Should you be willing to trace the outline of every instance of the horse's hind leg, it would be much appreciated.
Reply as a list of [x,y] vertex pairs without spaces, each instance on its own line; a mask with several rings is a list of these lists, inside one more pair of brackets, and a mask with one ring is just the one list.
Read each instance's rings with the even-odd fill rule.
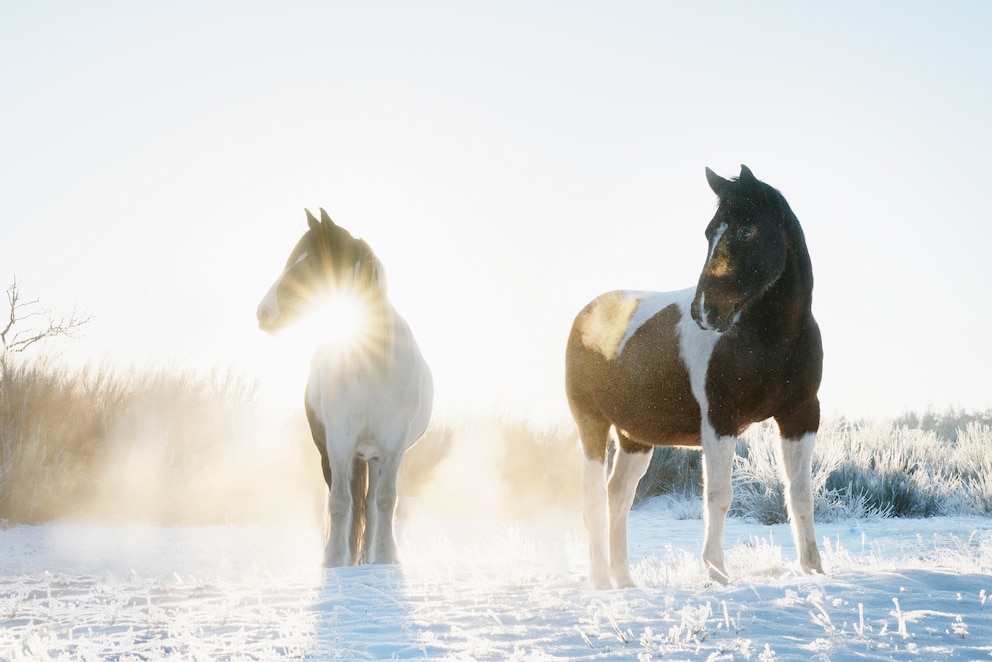
[[647,470],[652,454],[652,448],[633,442],[622,433],[618,433],[619,442],[608,487],[609,503],[609,538],[610,572],[617,589],[634,586],[629,570],[627,524],[629,512],[632,505],[637,485]]
[[608,527],[606,480],[605,468],[610,424],[606,421],[580,415],[575,415],[585,456],[584,481],[584,517],[589,543],[590,565],[590,579],[593,586],[598,589],[606,589],[611,588],[607,543]]
[[401,454],[397,453],[383,457],[377,457],[369,460],[369,478],[368,501],[366,505],[367,528],[366,533],[366,555],[369,563],[384,564],[400,563],[394,536],[393,524],[397,495],[396,486]]

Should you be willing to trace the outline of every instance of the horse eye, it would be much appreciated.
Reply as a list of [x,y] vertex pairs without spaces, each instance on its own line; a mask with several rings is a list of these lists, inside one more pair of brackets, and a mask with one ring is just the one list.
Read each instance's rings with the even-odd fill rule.
[[736,234],[738,239],[745,242],[751,240],[757,233],[756,227],[752,225],[744,226],[737,229]]

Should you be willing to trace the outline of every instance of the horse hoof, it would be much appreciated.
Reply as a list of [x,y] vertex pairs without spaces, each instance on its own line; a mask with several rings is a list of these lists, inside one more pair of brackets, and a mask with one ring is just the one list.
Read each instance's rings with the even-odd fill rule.
[[604,576],[598,577],[591,577],[590,582],[594,590],[609,590],[613,588],[613,586],[609,578]]
[[718,568],[714,566],[710,566],[708,569],[708,575],[711,580],[724,586],[729,583],[729,576],[724,568]]
[[626,575],[619,577],[615,578],[613,585],[618,589],[624,589],[637,587],[635,583],[630,575],[626,573]]

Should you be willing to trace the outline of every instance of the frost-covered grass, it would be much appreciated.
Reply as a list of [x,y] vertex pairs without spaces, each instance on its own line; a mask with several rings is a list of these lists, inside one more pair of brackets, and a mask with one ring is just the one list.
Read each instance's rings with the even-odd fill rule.
[[70,374],[43,363],[4,374],[0,392],[0,521],[0,635],[1,660],[516,659],[670,659],[679,660],[984,659],[992,656],[992,519],[992,487],[988,421],[968,420],[948,438],[934,425],[911,428],[897,422],[828,423],[822,429],[815,458],[817,528],[827,576],[800,575],[782,504],[774,425],[754,426],[737,448],[734,507],[725,534],[730,585],[711,585],[700,561],[702,533],[698,451],[658,448],[629,522],[632,570],[639,589],[590,591],[581,513],[581,455],[571,423],[548,427],[505,418],[438,421],[403,460],[398,526],[402,566],[322,570],[320,516],[323,486],[302,412],[276,416],[259,401],[254,387],[230,373],[171,372],[121,376],[102,369]]
[[[815,519],[822,522],[855,517],[930,517],[942,515],[969,515],[984,516],[992,514],[992,426],[973,421],[956,430],[953,439],[942,437],[932,431],[906,428],[890,421],[850,423],[838,420],[821,426],[814,457]],[[778,457],[779,439],[773,422],[753,426],[738,444],[735,466],[732,514],[766,523],[786,522],[780,464]],[[700,495],[701,491],[701,464],[697,450],[658,447],[639,490],[641,499],[660,494]]]
[[599,591],[589,589],[583,530],[528,521],[418,517],[397,522],[403,565],[320,570],[319,528],[230,525],[201,527],[56,524],[12,527],[0,534],[0,659],[19,660],[265,660],[288,659],[327,660],[435,659],[444,660],[798,660],[987,659],[992,653],[992,521],[964,517],[840,521],[819,526],[826,576],[799,574],[787,526],[730,518],[726,534],[729,586],[711,584],[699,558],[703,522],[680,519],[673,509],[676,498],[656,497],[632,511],[630,526],[634,589]]

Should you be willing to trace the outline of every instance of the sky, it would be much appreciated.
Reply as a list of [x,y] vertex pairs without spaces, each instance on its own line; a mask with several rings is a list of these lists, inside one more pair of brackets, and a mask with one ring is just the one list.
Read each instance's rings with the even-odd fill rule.
[[291,403],[300,401],[309,350],[301,335],[267,336],[256,329],[255,309],[305,227],[304,208],[325,207],[336,221],[370,243],[386,267],[392,301],[411,324],[435,375],[438,412],[478,410],[564,419],[563,350],[572,318],[592,297],[609,289],[674,290],[694,285],[707,250],[703,232],[716,207],[703,168],[736,177],[742,163],[785,195],[805,229],[815,272],[814,311],[823,332],[826,356],[821,398],[825,417],[884,417],[929,407],[992,408],[988,258],[992,237],[992,197],[987,192],[988,154],[992,153],[992,5],[985,2],[924,3],[660,2],[237,2],[155,3],[4,0],[0,5],[0,277],[59,313],[78,307],[93,316],[82,337],[46,348],[78,364],[236,366]]

